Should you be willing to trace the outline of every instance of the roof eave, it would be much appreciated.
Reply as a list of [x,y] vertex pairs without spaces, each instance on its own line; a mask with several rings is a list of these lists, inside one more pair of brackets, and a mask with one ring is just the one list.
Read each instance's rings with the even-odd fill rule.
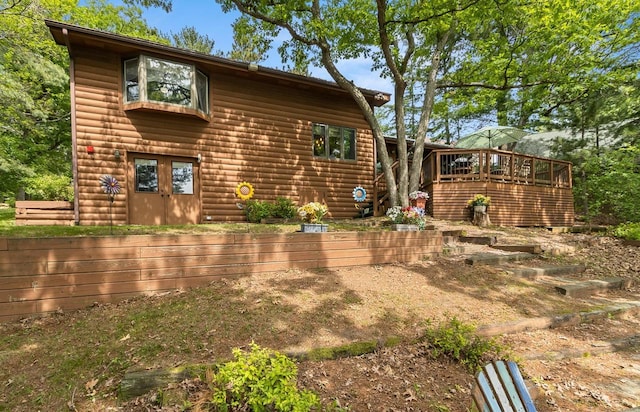
[[[68,43],[63,32],[65,29],[68,34],[74,33],[78,35],[96,39],[106,44],[117,46],[125,46],[137,49],[141,52],[153,52],[168,56],[197,62],[201,62],[228,70],[245,73],[251,72],[260,77],[286,81],[302,85],[310,86],[347,94],[348,92],[335,83],[330,81],[300,75],[262,66],[232,60],[216,56],[205,54],[161,44],[156,42],[126,36],[47,19],[45,22],[57,44],[69,47]],[[359,88],[367,100],[377,107],[381,106],[390,101],[390,94],[384,92]]]

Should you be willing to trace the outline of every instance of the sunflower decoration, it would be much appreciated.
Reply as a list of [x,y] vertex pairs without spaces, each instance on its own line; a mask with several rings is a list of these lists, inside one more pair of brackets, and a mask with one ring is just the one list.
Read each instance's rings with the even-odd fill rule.
[[357,186],[352,190],[352,195],[355,201],[358,202],[362,202],[366,200],[366,198],[367,194],[365,189],[361,186]]
[[235,189],[235,193],[237,197],[244,201],[248,200],[252,198],[254,194],[254,189],[252,185],[250,183],[246,182],[242,182],[237,185]]

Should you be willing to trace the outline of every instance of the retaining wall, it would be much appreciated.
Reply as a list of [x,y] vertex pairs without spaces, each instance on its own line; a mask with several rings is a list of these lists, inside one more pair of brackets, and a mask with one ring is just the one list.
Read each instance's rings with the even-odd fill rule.
[[0,238],[0,322],[54,311],[84,308],[96,302],[111,302],[139,295],[204,285],[216,279],[297,268],[306,269],[416,261],[434,256],[442,252],[442,233],[435,231],[409,232],[342,232],[271,234],[159,235],[32,239],[28,238]]

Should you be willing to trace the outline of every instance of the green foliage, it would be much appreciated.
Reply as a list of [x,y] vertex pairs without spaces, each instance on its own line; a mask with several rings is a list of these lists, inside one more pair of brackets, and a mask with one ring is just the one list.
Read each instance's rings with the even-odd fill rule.
[[617,226],[613,230],[613,235],[616,237],[629,240],[640,240],[640,223],[626,223]]
[[267,201],[251,200],[247,200],[244,210],[248,221],[251,223],[260,223],[261,219],[268,218],[273,216],[273,204]]
[[297,207],[291,199],[283,197],[277,197],[273,206],[273,217],[281,218],[286,219],[290,219],[294,217],[297,212]]
[[454,317],[446,324],[437,326],[433,326],[431,321],[427,319],[427,328],[423,337],[424,342],[427,347],[431,349],[434,356],[447,356],[463,364],[471,371],[478,371],[490,358],[497,357],[501,354],[504,349],[493,340],[488,340],[475,335],[476,327],[464,323]]
[[260,223],[262,219],[271,218],[278,218],[289,219],[295,216],[297,208],[293,201],[284,197],[277,197],[275,202],[252,200],[247,201],[244,209],[247,220],[251,223]]
[[640,222],[640,180],[640,146],[624,146],[620,148],[607,151],[598,156],[591,153],[582,164],[576,165],[574,173],[575,186],[574,191],[576,202],[576,210],[583,211],[589,221],[601,219],[610,222]]
[[205,34],[201,34],[192,26],[182,28],[178,33],[172,33],[171,35],[173,46],[206,54],[212,54],[213,49],[215,44],[215,40],[211,39]]
[[[79,5],[77,0],[32,0],[28,1],[0,1],[0,91],[0,192],[3,197],[15,197],[21,186],[24,178],[42,174],[71,175],[71,154],[69,68],[68,52],[65,47],[56,44],[44,22],[45,19],[51,19],[167,43],[152,29],[147,26],[138,7],[126,5],[113,5],[103,0],[89,0]],[[144,4],[166,6],[166,2],[153,0],[139,1]],[[132,0],[127,3],[137,3]]]
[[64,176],[49,174],[45,174],[25,179],[25,192],[31,200],[72,200],[74,196],[73,188],[68,177]]
[[212,405],[219,411],[249,410],[258,412],[265,411],[302,411],[306,412],[321,405],[316,395],[309,391],[301,391],[296,387],[297,373],[297,367],[289,358],[277,352],[261,348],[257,345],[252,343],[251,350],[247,352],[237,348],[233,350],[234,360],[223,364],[209,383],[213,391],[211,398]]

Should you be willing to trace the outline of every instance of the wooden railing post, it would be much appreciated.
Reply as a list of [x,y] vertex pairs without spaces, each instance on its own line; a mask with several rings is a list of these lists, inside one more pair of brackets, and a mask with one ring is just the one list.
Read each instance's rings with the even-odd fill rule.
[[434,154],[435,152],[435,165],[434,182],[439,183],[441,178],[441,156],[440,151],[433,151]]

